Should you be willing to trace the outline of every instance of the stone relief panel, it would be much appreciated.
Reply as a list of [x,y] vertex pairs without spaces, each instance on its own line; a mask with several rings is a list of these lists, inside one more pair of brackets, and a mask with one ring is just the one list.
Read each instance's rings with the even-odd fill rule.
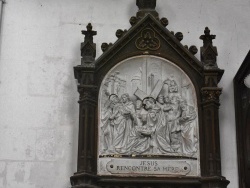
[[187,75],[178,67],[169,61],[155,56],[139,56],[125,60],[120,63],[109,72],[104,79],[100,88],[99,97],[99,108],[98,157],[98,175],[135,176],[145,175],[162,176],[174,175],[177,176],[200,176],[200,171],[198,121],[197,101],[194,87]]

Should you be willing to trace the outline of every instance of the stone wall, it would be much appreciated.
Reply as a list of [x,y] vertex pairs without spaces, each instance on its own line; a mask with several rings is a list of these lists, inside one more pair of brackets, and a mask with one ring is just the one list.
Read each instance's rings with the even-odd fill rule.
[[[102,54],[100,46],[102,42],[116,42],[115,33],[117,29],[126,29],[130,27],[129,18],[136,14],[135,0],[47,0],[6,0],[3,11],[0,41],[0,188],[7,188],[66,188],[70,187],[69,177],[76,171],[78,124],[78,95],[72,67],[80,64],[80,43],[84,40],[80,30],[85,29],[87,23],[91,22],[94,28],[98,33],[94,40],[97,44],[97,57]],[[221,98],[220,118],[222,165],[222,172],[231,182],[229,188],[238,188],[235,123],[233,93],[233,78],[240,65],[250,48],[250,25],[249,20],[250,4],[249,0],[208,0],[183,0],[175,1],[157,0],[157,9],[161,17],[167,17],[169,21],[168,29],[176,32],[181,31],[184,35],[183,44],[201,46],[202,42],[199,37],[207,25],[210,29],[212,34],[218,35],[213,44],[218,48],[218,64],[220,68],[225,69],[225,73],[219,85],[224,88]]]

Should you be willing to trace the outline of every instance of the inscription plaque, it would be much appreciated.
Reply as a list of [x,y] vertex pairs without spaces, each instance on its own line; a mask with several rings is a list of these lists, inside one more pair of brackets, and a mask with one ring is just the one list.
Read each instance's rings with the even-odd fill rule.
[[[104,171],[110,172],[112,174],[125,174],[156,175],[186,175],[190,173],[191,169],[191,165],[194,166],[196,165],[196,160],[188,160],[190,161],[182,160],[165,160],[155,159],[157,160],[151,159],[132,159],[134,160],[128,159],[107,159],[107,161],[110,160],[110,161],[106,163],[106,166],[102,166],[103,164],[102,162],[100,168]],[[193,174],[191,175],[195,175],[197,174]]]
[[147,175],[154,176],[200,176],[200,164],[197,102],[195,89],[189,77],[178,67],[169,61],[165,59],[154,56],[144,55],[146,56],[138,56],[122,61],[110,70],[103,80],[99,93],[98,160],[98,175],[133,176]]

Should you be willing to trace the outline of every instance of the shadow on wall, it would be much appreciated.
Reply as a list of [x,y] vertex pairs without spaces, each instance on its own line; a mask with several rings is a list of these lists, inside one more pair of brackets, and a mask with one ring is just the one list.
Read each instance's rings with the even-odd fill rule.
[[1,46],[2,42],[2,38],[1,36],[2,30],[2,22],[3,18],[4,4],[7,3],[3,0],[0,0],[0,58],[1,56],[1,48],[2,44]]

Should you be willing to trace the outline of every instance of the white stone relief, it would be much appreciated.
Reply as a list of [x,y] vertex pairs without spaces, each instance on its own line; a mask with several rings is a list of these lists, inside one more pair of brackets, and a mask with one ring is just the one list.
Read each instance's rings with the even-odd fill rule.
[[[163,59],[152,56],[142,56],[129,59],[119,64],[108,73],[103,82],[100,89],[99,104],[99,112],[100,116],[99,125],[99,155],[98,162],[105,162],[104,158],[113,158],[117,156],[126,158],[150,156],[151,158],[155,156],[168,157],[182,157],[191,158],[199,163],[199,147],[198,124],[196,97],[194,87],[189,79],[184,72],[170,62]],[[191,174],[200,174],[196,164],[194,169],[191,168]],[[103,171],[99,169],[101,175]],[[104,174],[108,174],[106,170]]]

